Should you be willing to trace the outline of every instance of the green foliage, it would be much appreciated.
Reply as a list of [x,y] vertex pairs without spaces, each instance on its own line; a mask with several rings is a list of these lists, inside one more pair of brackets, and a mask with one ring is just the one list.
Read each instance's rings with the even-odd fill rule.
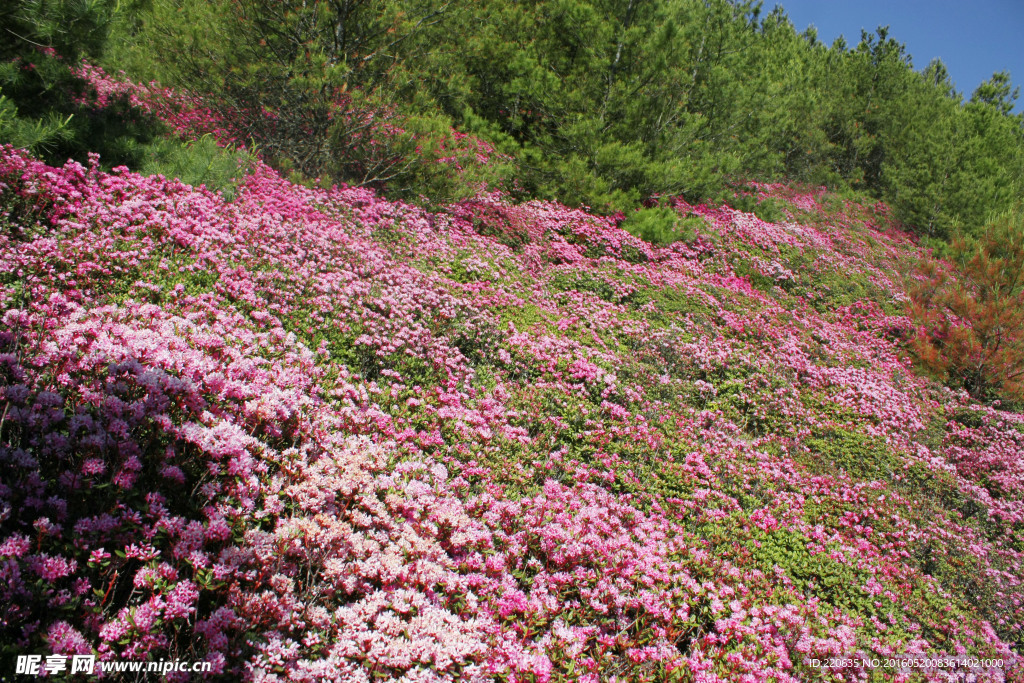
[[[148,267],[130,272],[112,280],[109,285],[107,293],[118,306],[128,299],[147,300],[153,303],[167,304],[166,295],[180,285],[182,294],[189,296],[199,296],[213,288],[219,279],[219,274],[206,268],[192,258],[167,253],[155,256]],[[152,281],[156,289],[142,288],[136,287],[136,282],[145,275],[140,270],[146,270],[155,276]]]
[[33,53],[38,54],[36,48],[43,47],[52,49],[59,55],[72,62],[81,57],[95,57],[102,53],[108,37],[109,29],[116,5],[116,0],[12,0],[0,8],[0,26],[6,35],[0,46],[0,61],[4,62]]
[[[119,24],[126,40],[119,53],[141,75],[159,74],[171,84],[214,95],[208,101],[236,127],[238,138],[256,141],[265,160],[280,169],[307,178],[328,177],[331,181],[387,189],[394,197],[443,203],[472,196],[485,186],[500,186],[506,170],[501,163],[481,164],[471,146],[461,145],[453,132],[450,117],[422,96],[405,64],[423,55],[427,37],[449,13],[447,7],[430,2],[391,3],[359,0],[267,3],[250,0],[211,3],[188,0],[156,0],[136,21]],[[146,59],[156,46],[156,54],[175,54],[174,63]]]
[[644,291],[647,299],[655,304],[657,312],[649,317],[652,321],[668,325],[680,322],[684,319],[694,319],[700,322],[707,322],[715,318],[715,312],[712,306],[696,296],[690,295],[676,288],[670,287],[663,288],[650,288]]
[[875,615],[880,616],[894,608],[890,598],[872,595],[865,588],[872,578],[872,574],[866,570],[860,569],[852,562],[840,562],[826,549],[813,552],[809,549],[814,545],[810,539],[798,532],[780,529],[770,533],[757,533],[754,540],[746,543],[754,564],[769,576],[773,575],[776,567],[782,568],[799,595],[813,595],[825,602],[865,618]]
[[765,293],[771,293],[778,285],[774,279],[765,275],[753,264],[748,260],[737,255],[730,257],[732,269],[736,276],[746,278],[755,289]]
[[[521,161],[518,180],[527,193],[560,199],[570,205],[584,204],[601,211],[633,208],[644,198],[657,194],[705,195],[721,186],[722,178],[739,166],[736,156],[712,134],[706,113],[726,91],[715,55],[725,55],[739,33],[749,29],[750,4],[671,2],[656,3],[608,2],[557,2],[521,5],[495,0],[473,4],[459,21],[476,28],[461,49],[466,86],[456,94],[461,107],[498,124],[499,130],[515,142]],[[448,87],[430,78],[433,88]]]
[[589,292],[606,301],[613,303],[616,299],[616,292],[612,285],[602,278],[588,275],[572,275],[564,273],[556,273],[550,280],[551,287],[556,291],[570,291]]
[[336,180],[388,190],[392,197],[442,205],[474,196],[482,189],[500,187],[507,168],[499,158],[485,165],[476,159],[476,150],[462,145],[454,133],[451,120],[443,114],[396,114],[399,105],[355,92],[342,112],[336,112],[335,119],[327,134],[328,161],[319,170]]
[[621,227],[633,235],[645,241],[662,246],[666,246],[678,241],[693,242],[697,236],[697,230],[704,225],[703,219],[695,215],[681,217],[678,212],[669,207],[658,206],[649,208],[643,208],[629,214],[622,223]]
[[900,462],[882,440],[850,429],[836,427],[817,430],[812,437],[803,443],[807,450],[807,464],[815,471],[834,476],[840,471],[844,471],[854,478],[887,481],[893,472],[899,468]]
[[727,195],[723,197],[722,201],[735,209],[754,214],[763,221],[771,223],[778,223],[785,219],[781,206],[772,198],[758,200],[752,193],[740,192],[731,196]]
[[204,185],[209,189],[220,192],[228,201],[234,197],[238,182],[255,163],[255,154],[244,150],[220,147],[208,135],[188,144],[169,139],[161,139],[146,147],[139,171],[147,175],[160,174],[194,186]]
[[871,282],[863,273],[851,274],[833,270],[826,270],[813,273],[806,291],[818,294],[812,305],[820,312],[853,305],[861,301],[872,301],[878,304],[888,313],[895,315],[901,312],[901,307],[893,302],[883,289]]
[[71,136],[69,125],[72,115],[63,118],[55,112],[50,112],[42,119],[32,119],[19,116],[17,106],[0,92],[0,141],[21,148],[29,149],[40,154],[53,150],[56,145],[67,142]]
[[16,0],[0,9],[0,30],[7,34],[0,46],[0,142],[27,148],[52,164],[62,164],[70,158],[86,163],[89,152],[99,153],[106,167],[121,165],[137,166],[143,155],[142,148],[162,133],[162,128],[152,116],[131,107],[125,99],[116,100],[102,110],[95,110],[79,103],[88,93],[88,86],[70,72],[69,66],[82,57],[93,59],[102,56],[115,7],[111,0],[75,1]]
[[[741,260],[734,260],[733,269],[739,275],[749,275],[752,283],[760,290],[770,292],[777,286],[791,296],[806,299],[819,313],[849,306],[865,300],[874,302],[890,314],[895,315],[902,313],[902,308],[893,302],[891,294],[871,281],[870,277],[865,272],[853,272],[838,270],[828,263],[828,258],[820,259],[817,250],[809,249],[798,250],[780,247],[779,262],[795,276],[775,280],[765,277],[753,269],[750,264]],[[854,249],[864,248],[858,245]]]

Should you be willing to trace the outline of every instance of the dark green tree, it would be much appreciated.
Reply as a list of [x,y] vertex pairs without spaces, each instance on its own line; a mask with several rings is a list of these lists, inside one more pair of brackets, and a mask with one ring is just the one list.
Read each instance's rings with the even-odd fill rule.
[[60,164],[70,158],[85,162],[88,152],[98,152],[108,165],[133,164],[141,160],[142,145],[153,139],[160,129],[152,117],[130,107],[126,101],[116,101],[101,111],[80,103],[89,93],[89,85],[73,75],[71,68],[82,58],[97,59],[103,54],[115,8],[114,0],[77,1],[73,0],[13,0],[0,7],[0,32],[5,36],[0,42],[0,142],[31,149],[53,163]]

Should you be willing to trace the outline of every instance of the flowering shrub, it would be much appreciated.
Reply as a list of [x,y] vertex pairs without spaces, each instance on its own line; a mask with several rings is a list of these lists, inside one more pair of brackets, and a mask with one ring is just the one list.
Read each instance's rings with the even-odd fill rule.
[[[493,194],[431,212],[355,188],[312,189],[292,184],[257,162],[233,200],[165,178],[73,164],[53,169],[10,147],[0,154],[0,648],[13,652],[97,653],[101,659],[179,658],[211,661],[215,680],[417,680],[861,680],[875,674],[854,665],[830,672],[809,666],[810,659],[950,654],[1002,658],[1004,667],[978,672],[978,680],[1008,680],[1020,673],[1024,417],[992,409],[912,373],[899,345],[910,329],[897,264],[917,250],[906,234],[856,211],[823,213],[822,225],[767,221],[732,208],[673,203],[680,214],[702,218],[693,239],[659,246],[635,238],[607,219],[547,202],[514,203]],[[758,186],[794,216],[820,208],[821,192]],[[838,273],[860,286],[834,295],[822,285]],[[948,680],[941,672],[903,672],[893,680]]]
[[146,85],[135,83],[125,78],[123,73],[118,77],[110,76],[102,68],[83,61],[71,71],[77,77],[88,83],[95,91],[94,96],[82,97],[79,103],[102,110],[119,98],[126,98],[131,105],[144,112],[155,115],[169,127],[173,135],[186,139],[198,138],[205,134],[212,134],[224,143],[236,142],[230,122],[226,121],[212,109],[204,105],[201,99],[193,95],[162,86],[155,82]]

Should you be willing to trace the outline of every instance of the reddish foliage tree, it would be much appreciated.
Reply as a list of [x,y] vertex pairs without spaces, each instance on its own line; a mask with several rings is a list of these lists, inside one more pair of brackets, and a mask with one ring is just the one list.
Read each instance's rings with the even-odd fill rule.
[[992,222],[981,239],[953,243],[953,253],[958,272],[954,278],[935,261],[921,265],[921,283],[911,291],[911,313],[917,322],[917,333],[911,344],[921,365],[953,386],[961,386],[977,398],[987,400],[999,398],[1015,401],[1024,400],[1024,212],[1019,211],[1001,216]]

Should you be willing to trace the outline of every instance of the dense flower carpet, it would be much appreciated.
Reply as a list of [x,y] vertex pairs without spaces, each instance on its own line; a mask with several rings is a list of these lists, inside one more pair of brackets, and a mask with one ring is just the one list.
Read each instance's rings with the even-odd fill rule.
[[214,679],[268,681],[378,680],[639,681],[966,680],[944,668],[874,668],[864,660],[949,655],[1001,661],[971,673],[978,680],[1020,680],[1024,540],[1024,417],[973,401],[916,373],[902,349],[913,328],[904,304],[919,247],[887,219],[885,206],[852,203],[815,188],[755,187],[785,207],[788,218],[775,224],[727,207],[672,204],[696,229],[693,238],[657,248],[622,231],[617,220],[546,202],[515,203],[495,194],[428,211],[355,188],[309,189],[258,163],[233,198],[164,178],[71,163],[56,169],[8,147],[0,152],[0,637],[3,653],[94,653],[101,659],[172,658],[211,661]]

